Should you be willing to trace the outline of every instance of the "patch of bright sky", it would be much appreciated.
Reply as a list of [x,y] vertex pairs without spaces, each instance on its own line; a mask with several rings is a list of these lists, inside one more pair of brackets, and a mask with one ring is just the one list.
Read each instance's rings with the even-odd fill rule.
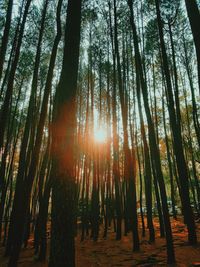
[[[14,0],[13,3],[13,11],[12,13],[13,17],[19,16],[18,15],[19,9],[22,3],[22,1],[20,0]],[[32,3],[33,4],[39,7],[42,5],[43,1],[41,0],[33,0]]]

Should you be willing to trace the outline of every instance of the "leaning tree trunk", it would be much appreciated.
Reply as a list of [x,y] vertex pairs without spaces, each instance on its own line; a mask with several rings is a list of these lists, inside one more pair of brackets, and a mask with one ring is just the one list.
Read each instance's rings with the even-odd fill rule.
[[194,126],[195,131],[198,143],[199,148],[200,150],[200,124],[198,114],[198,107],[196,101],[195,91],[192,72],[190,66],[189,61],[189,57],[186,44],[185,38],[183,36],[183,41],[184,53],[185,61],[184,63],[186,70],[189,82],[191,94],[192,105],[193,109],[192,114]]
[[200,23],[200,14],[198,6],[196,0],[185,0],[187,11],[190,23],[193,36],[195,46],[196,50],[197,60],[198,68],[198,72],[199,90],[199,94],[200,92],[200,31],[199,27]]
[[152,164],[155,168],[157,178],[159,186],[161,196],[163,215],[164,222],[166,235],[167,247],[167,259],[168,263],[175,263],[175,257],[173,243],[173,239],[170,221],[168,208],[167,201],[167,197],[164,179],[161,166],[160,155],[156,139],[156,135],[154,125],[150,111],[148,100],[148,94],[146,81],[144,76],[141,57],[139,49],[137,32],[135,23],[134,21],[133,4],[132,0],[128,0],[128,4],[130,8],[131,24],[132,29],[134,38],[135,60],[136,64],[136,75],[138,75],[140,79],[141,86],[144,104],[145,111],[146,113],[149,131],[149,137],[150,147],[152,158]]
[[[30,149],[31,145],[29,141],[29,137],[31,132],[31,124],[35,107],[34,102],[38,85],[38,77],[40,60],[42,39],[43,37],[45,22],[46,15],[48,3],[48,0],[44,0],[44,7],[42,13],[41,24],[38,41],[36,54],[35,58],[33,76],[31,88],[31,93],[29,102],[28,113],[26,118],[25,129],[24,131],[20,149],[20,153],[18,171],[16,181],[15,193],[12,211],[11,216],[11,221],[9,227],[8,239],[6,249],[5,255],[12,255],[9,262],[10,266],[15,265],[18,259],[22,240],[23,230],[23,221],[26,215],[24,215],[26,208],[25,206],[28,205],[29,200],[25,201],[29,198],[29,191],[31,191],[32,186],[31,182],[27,184],[25,181],[25,174],[28,169],[28,162],[31,154],[29,149],[27,149],[27,145]],[[32,138],[31,138],[33,143],[33,136]]]
[[172,129],[172,133],[174,141],[174,151],[176,159],[178,171],[182,198],[181,197],[184,215],[188,230],[188,239],[191,244],[197,244],[197,237],[195,228],[195,224],[193,212],[190,203],[189,189],[188,178],[188,173],[187,166],[184,154],[183,146],[182,141],[181,130],[179,122],[177,122],[177,117],[174,104],[174,100],[171,81],[167,55],[164,39],[164,35],[161,15],[160,12],[160,5],[158,0],[155,0],[156,6],[157,18],[159,34],[163,63],[164,74],[166,79],[167,98],[168,102],[168,106],[170,122]]
[[2,41],[0,51],[0,80],[1,80],[3,68],[3,66],[5,58],[7,47],[9,35],[11,23],[12,12],[13,4],[13,0],[9,0],[8,5],[6,17],[6,19]]
[[19,59],[21,46],[24,32],[25,25],[28,14],[29,8],[32,0],[27,0],[23,16],[21,27],[19,33],[15,54],[11,68],[9,76],[7,85],[7,89],[5,95],[4,101],[2,105],[0,117],[0,126],[1,124],[0,131],[0,149],[2,149],[4,140],[4,137],[8,120],[9,116],[10,105],[12,97],[13,90],[14,84],[14,80],[17,67]]
[[[57,17],[57,34],[52,51],[48,72],[47,77],[44,93],[39,122],[35,141],[35,145],[33,149],[32,156],[28,173],[24,178],[24,187],[26,188],[24,196],[20,204],[21,208],[20,219],[18,219],[20,223],[21,227],[18,227],[17,235],[17,239],[20,242],[16,242],[15,248],[10,261],[15,257],[18,258],[21,247],[24,230],[24,226],[29,206],[28,206],[31,193],[32,187],[36,173],[39,160],[39,156],[41,148],[43,133],[44,126],[46,118],[47,113],[48,101],[53,77],[53,73],[57,52],[57,48],[61,37],[60,14],[62,4],[62,0],[60,0],[58,4]],[[46,15],[46,11],[48,0],[46,0],[44,12]],[[45,19],[45,15],[44,16],[43,20]]]

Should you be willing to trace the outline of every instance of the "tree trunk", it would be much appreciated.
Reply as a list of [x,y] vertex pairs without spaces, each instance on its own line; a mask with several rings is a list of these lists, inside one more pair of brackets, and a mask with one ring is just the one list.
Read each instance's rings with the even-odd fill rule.
[[198,71],[199,91],[200,94],[200,31],[199,27],[200,23],[200,14],[198,6],[196,0],[185,0],[185,2],[189,19],[192,32],[195,46],[196,50],[197,59]]
[[81,0],[69,0],[68,2],[65,35],[65,39],[63,61],[61,74],[59,84],[56,91],[53,124],[52,141],[53,147],[52,151],[53,155],[53,165],[52,165],[54,177],[52,191],[52,222],[51,237],[50,254],[49,267],[75,267],[75,247],[74,238],[75,222],[76,188],[74,173],[75,175],[75,143],[76,121],[76,104],[77,84],[80,38],[81,10]]
[[128,107],[125,95],[126,88],[123,87],[121,68],[119,49],[118,38],[118,34],[116,6],[116,0],[114,0],[114,37],[115,49],[117,64],[118,83],[120,99],[122,117],[123,133],[124,140],[123,149],[124,150],[125,178],[127,185],[127,200],[129,210],[128,212],[131,225],[131,228],[133,236],[133,251],[136,251],[140,249],[139,241],[138,228],[137,207],[136,200],[137,202],[136,191],[136,172],[133,155],[131,153],[128,143]]
[[4,101],[2,105],[0,117],[0,126],[1,124],[0,131],[0,150],[2,149],[4,140],[4,136],[6,128],[9,115],[10,104],[12,96],[14,83],[14,79],[20,54],[20,50],[22,42],[26,20],[27,18],[30,5],[30,4],[32,0],[27,0],[24,11],[23,18],[20,30],[14,58],[11,68],[8,80],[7,88]]
[[184,155],[183,147],[182,142],[181,129],[179,124],[177,121],[176,111],[175,111],[172,87],[169,68],[167,55],[164,41],[164,37],[162,21],[160,12],[160,8],[159,1],[155,0],[156,5],[157,19],[160,41],[162,55],[164,72],[166,80],[167,97],[170,122],[172,129],[172,133],[174,141],[174,151],[176,158],[177,166],[179,177],[182,194],[182,202],[184,213],[185,218],[188,230],[188,239],[191,244],[197,244],[197,238],[196,234],[194,217],[192,209],[190,203],[189,191],[188,178],[188,174],[187,167]]
[[131,25],[133,33],[134,39],[134,45],[136,61],[136,71],[140,78],[141,87],[142,91],[145,110],[149,129],[149,137],[150,145],[152,160],[152,165],[154,165],[159,186],[161,197],[164,221],[165,227],[167,246],[167,259],[168,263],[174,263],[175,261],[172,232],[171,227],[168,208],[167,203],[167,198],[165,185],[161,165],[160,158],[160,154],[158,149],[158,145],[156,141],[156,137],[155,130],[150,111],[148,100],[148,95],[146,82],[144,77],[141,58],[139,49],[137,33],[136,28],[134,21],[133,6],[132,0],[129,0],[128,3],[130,8],[131,18]]
[[9,0],[7,10],[6,19],[2,41],[0,51],[0,82],[2,76],[3,66],[5,58],[7,47],[9,35],[11,23],[12,12],[13,4],[13,0]]

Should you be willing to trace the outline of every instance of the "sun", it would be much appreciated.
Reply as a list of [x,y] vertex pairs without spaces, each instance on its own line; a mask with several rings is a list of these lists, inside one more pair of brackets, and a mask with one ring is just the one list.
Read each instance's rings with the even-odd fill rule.
[[98,143],[102,143],[105,142],[107,137],[106,130],[102,128],[98,128],[100,129],[96,129],[94,132],[94,137],[95,141],[100,142]]

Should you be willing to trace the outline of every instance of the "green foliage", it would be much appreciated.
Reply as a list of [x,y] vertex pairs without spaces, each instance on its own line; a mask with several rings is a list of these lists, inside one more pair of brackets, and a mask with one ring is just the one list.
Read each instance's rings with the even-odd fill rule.
[[151,19],[153,20],[150,20],[145,28],[145,36],[146,42],[145,51],[147,56],[154,56],[152,55],[156,52],[158,52],[159,46],[159,37],[158,32],[157,23],[156,19]]

